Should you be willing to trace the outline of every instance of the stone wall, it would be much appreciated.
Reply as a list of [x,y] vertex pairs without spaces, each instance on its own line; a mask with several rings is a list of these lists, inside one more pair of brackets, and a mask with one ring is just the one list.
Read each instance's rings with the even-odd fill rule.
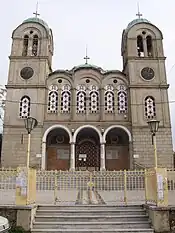
[[[132,130],[133,138],[133,154],[135,154],[139,155],[139,158],[135,161],[138,163],[147,167],[153,167],[154,165],[154,148],[152,144],[152,139],[150,131],[148,127],[143,127],[135,128],[135,126]],[[164,127],[160,128],[159,129],[156,135],[157,143],[158,166],[159,167],[163,167],[172,168],[173,166],[173,150],[172,143],[171,128],[162,128]]]
[[175,207],[158,207],[154,206],[144,205],[144,207],[148,214],[153,228],[155,232],[156,233],[175,233]]
[[[26,129],[25,130],[24,126],[20,128],[10,127],[6,127],[5,126],[3,135],[2,152],[1,163],[3,167],[10,167],[25,166],[27,161],[26,162],[27,149],[28,137]],[[40,167],[40,159],[36,157],[37,154],[41,154],[41,146],[42,128],[38,127],[31,132],[31,146],[30,161],[30,165],[36,167]]]
[[26,206],[22,207],[14,206],[0,206],[0,216],[2,216],[8,219],[10,224],[11,229],[12,228],[16,228],[14,227],[18,226],[22,227],[25,231],[29,231],[31,229],[31,225],[35,215],[36,209],[38,207],[34,206]]
[[169,217],[170,229],[172,233],[175,233],[175,208],[171,208],[169,213]]

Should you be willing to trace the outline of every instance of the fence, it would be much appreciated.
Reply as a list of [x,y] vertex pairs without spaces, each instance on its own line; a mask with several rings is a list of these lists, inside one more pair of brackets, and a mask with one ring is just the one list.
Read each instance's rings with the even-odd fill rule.
[[11,205],[15,204],[16,185],[16,182],[17,170],[10,168],[6,169],[1,169],[0,172],[0,205],[4,204],[7,205]]
[[[36,204],[66,204],[70,205],[75,204],[126,204],[139,204],[146,203],[157,204],[157,174],[154,169],[146,169],[148,170],[118,171],[95,171],[91,172],[87,171],[56,171],[38,170],[36,173]],[[0,205],[4,204],[7,205],[15,204],[16,179],[17,175],[17,171],[14,169],[0,169]],[[168,187],[169,193],[168,191],[169,204],[175,204],[175,200],[173,200],[173,194],[175,194],[175,171],[167,171]]]
[[121,203],[134,202],[141,203],[145,201],[144,194],[144,188],[145,186],[144,179],[145,171],[101,171],[103,172],[95,171],[91,172],[87,171],[72,171],[74,172],[66,171],[37,171],[37,202],[43,203],[45,202],[50,203],[50,201],[54,202],[65,203],[84,203],[93,202],[88,195],[95,195],[97,196],[91,199],[97,199],[96,202],[100,200],[101,203]]

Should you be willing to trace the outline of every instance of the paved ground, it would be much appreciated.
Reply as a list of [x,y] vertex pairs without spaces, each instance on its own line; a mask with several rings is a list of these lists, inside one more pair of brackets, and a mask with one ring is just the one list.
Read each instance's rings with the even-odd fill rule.
[[[55,197],[57,197],[57,204],[69,205],[80,204],[96,204],[100,203],[113,204],[124,204],[124,195],[123,191],[108,191],[90,192],[85,190],[80,192],[77,190],[66,190],[64,191],[58,191],[56,195],[54,195],[54,191],[37,191],[36,199],[36,203],[41,204],[54,204],[55,200]],[[15,204],[15,189],[10,189],[12,190],[0,190],[0,205],[11,205]],[[144,199],[144,191],[128,191],[127,194],[127,203],[130,204],[141,204],[145,202]],[[169,205],[175,205],[175,191],[169,191]]]

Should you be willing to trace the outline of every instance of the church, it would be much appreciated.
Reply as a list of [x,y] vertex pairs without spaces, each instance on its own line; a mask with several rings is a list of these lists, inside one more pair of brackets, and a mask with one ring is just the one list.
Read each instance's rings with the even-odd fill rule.
[[163,35],[159,28],[146,19],[139,17],[128,24],[121,34],[121,53],[123,64],[123,70],[105,70],[101,67],[89,63],[87,55],[84,64],[77,64],[69,70],[58,69],[52,71],[52,61],[54,53],[54,40],[52,32],[48,24],[37,16],[25,20],[12,32],[12,45],[11,49],[8,79],[6,87],[7,91],[2,148],[2,159],[1,163],[3,167],[14,167],[26,165],[27,153],[27,132],[24,126],[24,119],[31,116],[38,120],[38,125],[31,133],[31,147],[30,166],[40,169],[53,170],[114,170],[133,169],[137,166],[145,168],[154,166],[154,151],[150,129],[147,122],[152,119],[160,120],[159,128],[156,135],[157,141],[158,167],[173,168],[173,153],[168,94],[168,90],[163,43]]

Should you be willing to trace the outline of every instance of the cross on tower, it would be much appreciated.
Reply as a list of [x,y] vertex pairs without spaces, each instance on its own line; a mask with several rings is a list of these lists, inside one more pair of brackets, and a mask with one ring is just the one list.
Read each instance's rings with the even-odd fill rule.
[[135,15],[138,16],[139,20],[141,18],[142,14],[140,13],[139,4],[138,2],[138,13]]
[[40,15],[38,12],[38,3],[37,1],[36,8],[36,12],[32,13],[34,14],[36,18]]
[[90,59],[87,55],[87,46],[86,48],[86,56],[83,58],[86,60],[85,64],[88,64],[88,60]]

